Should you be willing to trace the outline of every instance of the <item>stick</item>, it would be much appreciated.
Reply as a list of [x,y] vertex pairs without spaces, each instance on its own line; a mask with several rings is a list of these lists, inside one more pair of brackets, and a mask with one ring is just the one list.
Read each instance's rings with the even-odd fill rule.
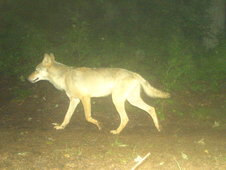
[[180,170],[182,170],[178,162],[174,156],[174,161],[175,161],[179,169]]
[[150,152],[147,154],[138,162],[137,163],[131,170],[134,170],[143,163],[148,156],[150,156]]

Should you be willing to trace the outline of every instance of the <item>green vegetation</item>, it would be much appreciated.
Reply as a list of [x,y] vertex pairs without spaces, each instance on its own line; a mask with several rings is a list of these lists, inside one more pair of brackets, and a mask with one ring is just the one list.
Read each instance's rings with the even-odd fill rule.
[[201,93],[208,91],[217,91],[223,88],[222,86],[226,73],[226,61],[225,63],[226,46],[225,35],[221,35],[220,43],[215,49],[207,50],[203,44],[203,38],[210,32],[210,19],[208,12],[211,0],[195,1],[197,0],[183,1],[179,0],[167,1],[152,0],[134,1],[129,0],[119,1],[97,0],[84,1],[80,0],[61,1],[59,0],[42,0],[36,1],[24,0],[18,1],[6,0],[0,3],[2,7],[0,24],[1,30],[0,35],[1,39],[0,54],[0,71],[2,75],[17,77],[19,82],[21,77],[26,77],[37,63],[41,61],[43,54],[47,52],[53,52],[59,61],[69,65],[95,67],[122,67],[142,74],[146,79],[151,80],[154,84],[158,83],[170,91],[187,91],[189,90]]

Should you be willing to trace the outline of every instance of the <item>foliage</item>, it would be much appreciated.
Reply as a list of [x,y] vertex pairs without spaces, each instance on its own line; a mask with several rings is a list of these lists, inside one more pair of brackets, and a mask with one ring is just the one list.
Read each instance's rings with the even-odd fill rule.
[[164,1],[154,0],[140,0],[108,1],[103,0],[87,1],[78,0],[72,1],[41,0],[37,1],[23,0],[19,2],[11,0],[7,0],[0,3],[2,7],[1,15],[2,21],[0,24],[1,30],[0,35],[1,39],[0,54],[0,73],[6,76],[13,76],[18,78],[22,76],[26,77],[37,63],[41,61],[43,54],[47,52],[53,52],[59,61],[69,65],[96,67],[122,67],[140,73],[154,84],[158,83],[171,91],[182,90],[193,90],[198,92],[215,91],[221,88],[225,77],[226,67],[224,59],[226,52],[226,45],[225,36],[222,36],[221,45],[207,52],[202,42],[204,37],[209,33],[210,18],[208,12],[211,0],[198,1],[194,0],[187,1],[183,0]]
[[[209,54],[204,57],[199,59],[199,66],[201,69],[199,70],[200,80],[201,81],[203,82],[202,90],[212,90],[217,91],[220,87],[221,89],[225,88],[223,87],[225,82],[226,68],[225,56],[226,52],[226,41],[222,41],[220,45],[213,50],[209,51]],[[210,87],[206,87],[207,84]]]

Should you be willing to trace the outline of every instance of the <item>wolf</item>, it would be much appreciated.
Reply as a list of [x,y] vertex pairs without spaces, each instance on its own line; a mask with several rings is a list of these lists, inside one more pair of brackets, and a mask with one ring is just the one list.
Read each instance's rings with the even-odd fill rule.
[[129,120],[127,114],[125,110],[125,102],[126,100],[131,104],[145,111],[152,117],[154,124],[158,131],[160,131],[160,125],[154,107],[150,106],[143,101],[140,95],[141,91],[141,87],[148,96],[156,98],[166,98],[171,97],[169,93],[161,91],[153,87],[140,75],[134,72],[129,71],[125,69],[117,68],[95,68],[79,67],[77,68],[65,65],[56,61],[53,53],[48,54],[46,53],[41,63],[37,65],[35,71],[27,78],[31,83],[35,83],[41,80],[46,80],[50,82],[56,88],[65,92],[68,97],[70,101],[69,106],[63,121],[60,125],[56,123],[53,123],[55,130],[64,129],[68,125],[76,107],[81,101],[84,107],[85,117],[87,121],[92,123],[96,125],[100,130],[101,128],[100,123],[95,119],[91,115],[91,97],[99,97],[106,96],[111,94],[114,105],[120,117],[120,124],[117,129],[109,131],[113,134],[119,134],[125,127]]

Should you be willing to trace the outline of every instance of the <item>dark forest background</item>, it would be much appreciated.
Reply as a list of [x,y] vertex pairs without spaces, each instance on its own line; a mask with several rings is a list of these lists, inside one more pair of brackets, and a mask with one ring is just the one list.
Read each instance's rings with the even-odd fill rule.
[[225,60],[226,56],[225,5],[225,0],[172,0],[168,1],[164,0],[37,0],[33,1],[29,0],[0,0],[0,6],[1,10],[0,17],[0,70],[2,78],[10,77],[15,78],[18,82],[25,83],[26,77],[42,59],[44,53],[51,52],[55,54],[57,60],[65,64],[77,66],[98,67],[122,67],[139,73],[155,85],[160,85],[161,89],[166,89],[172,93],[176,91],[193,91],[198,93],[215,92],[222,90],[225,86],[226,64]]

